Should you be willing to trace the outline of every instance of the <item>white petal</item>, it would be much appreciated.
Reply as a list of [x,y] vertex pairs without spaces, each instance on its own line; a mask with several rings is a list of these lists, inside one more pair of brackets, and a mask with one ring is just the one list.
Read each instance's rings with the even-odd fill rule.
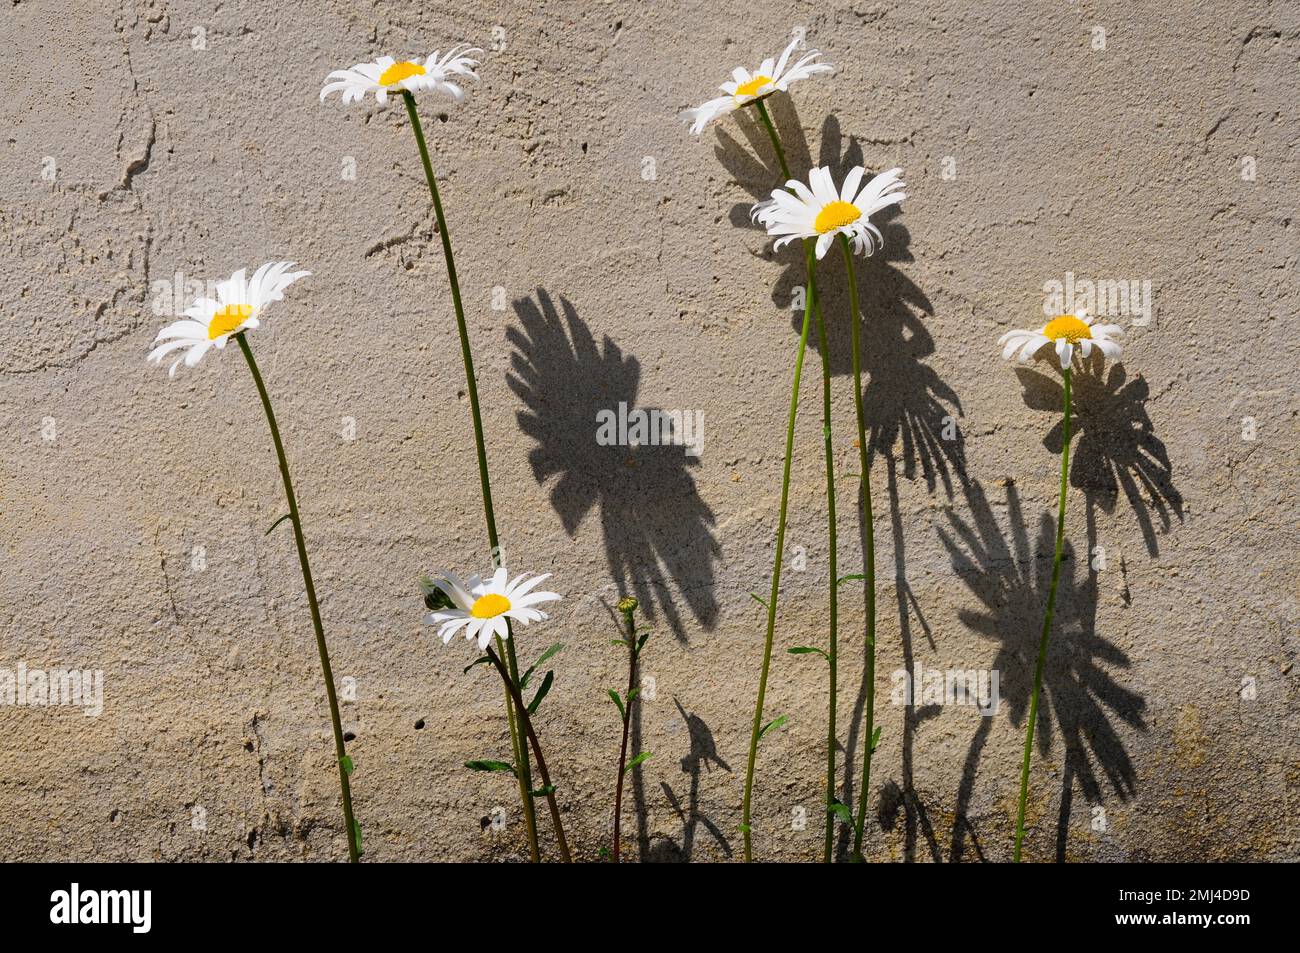
[[856,195],[858,187],[862,178],[865,173],[865,169],[861,166],[855,166],[848,173],[841,188],[840,197],[842,201],[848,202],[852,203]]
[[563,599],[559,594],[548,591],[543,591],[530,594],[518,600],[511,600],[513,606],[521,608],[528,608],[544,602],[555,601]]
[[512,602],[527,595],[533,589],[542,582],[551,577],[550,572],[533,577],[521,585],[511,587],[505,594]]

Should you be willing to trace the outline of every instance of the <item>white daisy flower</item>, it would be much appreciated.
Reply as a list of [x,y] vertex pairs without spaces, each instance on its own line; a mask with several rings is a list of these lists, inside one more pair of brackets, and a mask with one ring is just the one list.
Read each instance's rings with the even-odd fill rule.
[[331,71],[319,97],[324,101],[330,93],[340,92],[343,104],[349,104],[362,100],[367,93],[374,92],[376,101],[381,105],[386,104],[389,93],[398,94],[406,90],[412,93],[429,90],[460,102],[466,93],[455,80],[462,77],[472,80],[479,79],[474,69],[479,63],[472,55],[482,53],[480,49],[459,45],[440,56],[437,50],[422,63],[418,59],[398,61],[388,56],[380,57],[374,62],[358,64],[349,69]]
[[902,170],[895,168],[874,177],[858,190],[866,170],[858,165],[849,171],[840,190],[836,190],[829,167],[815,168],[810,171],[808,185],[793,179],[787,182],[785,188],[774,190],[771,198],[754,206],[751,216],[763,225],[771,236],[779,236],[774,244],[775,249],[795,239],[817,238],[816,257],[821,259],[837,234],[845,234],[851,241],[857,254],[871,254],[875,246],[884,244],[881,232],[868,220],[872,214],[905,198]]
[[776,61],[768,57],[753,74],[743,67],[737,67],[732,73],[732,80],[718,87],[728,95],[710,100],[698,107],[684,110],[680,114],[681,118],[692,123],[690,132],[700,134],[707,124],[715,119],[778,91],[787,91],[791,83],[808,78],[814,74],[832,71],[833,65],[814,62],[821,55],[817,50],[810,51],[789,66],[789,60],[800,40],[795,38]]
[[1116,361],[1120,359],[1121,347],[1113,338],[1123,337],[1123,330],[1116,324],[1095,324],[1082,310],[1074,314],[1064,314],[1049,321],[1038,331],[1012,330],[1001,336],[998,343],[1004,346],[1002,357],[1009,360],[1015,354],[1021,363],[1026,363],[1049,345],[1053,346],[1062,370],[1071,368],[1076,347],[1082,359],[1087,361],[1094,347],[1106,358]]
[[534,608],[537,604],[561,599],[560,595],[550,591],[534,592],[534,588],[549,577],[549,573],[527,578],[529,574],[522,573],[509,582],[506,568],[501,566],[487,582],[474,575],[464,582],[451,572],[433,578],[432,584],[444,593],[452,603],[452,607],[431,612],[424,619],[424,623],[439,625],[438,633],[445,644],[463,628],[467,639],[477,639],[479,651],[485,650],[494,636],[509,638],[508,619],[527,624],[548,618],[546,613]]
[[148,360],[158,364],[170,353],[188,347],[188,352],[171,365],[168,376],[174,376],[177,368],[183,361],[187,367],[194,367],[212,346],[223,350],[231,335],[260,326],[259,313],[271,302],[282,300],[284,289],[299,279],[311,274],[307,271],[290,271],[296,262],[282,261],[263,264],[249,279],[245,280],[245,269],[238,270],[229,279],[218,284],[215,291],[216,298],[200,297],[183,312],[185,318],[163,328],[154,340],[157,345],[148,355]]

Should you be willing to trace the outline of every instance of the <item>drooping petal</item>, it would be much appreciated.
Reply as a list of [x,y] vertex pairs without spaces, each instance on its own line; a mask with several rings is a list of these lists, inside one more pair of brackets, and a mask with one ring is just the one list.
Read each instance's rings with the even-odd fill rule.
[[471,609],[475,600],[465,585],[455,573],[448,572],[439,576],[434,576],[432,580],[433,585],[441,591],[459,608],[467,612]]

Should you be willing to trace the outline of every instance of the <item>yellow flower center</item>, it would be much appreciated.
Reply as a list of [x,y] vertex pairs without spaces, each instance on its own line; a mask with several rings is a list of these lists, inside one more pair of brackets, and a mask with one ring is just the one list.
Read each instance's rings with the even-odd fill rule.
[[762,75],[756,75],[750,80],[744,83],[738,85],[734,94],[737,98],[742,97],[756,96],[761,88],[765,85],[772,82],[772,78]]
[[493,618],[502,614],[511,608],[511,603],[506,597],[493,593],[489,593],[476,600],[471,609],[471,614],[475,617],[481,619]]
[[243,304],[231,304],[216,312],[211,319],[208,331],[210,340],[214,340],[233,331],[246,321],[252,314],[254,310],[251,305]]
[[381,73],[378,79],[378,83],[383,86],[392,86],[412,76],[423,75],[427,72],[424,67],[414,62],[408,61],[395,63]]
[[1090,327],[1076,316],[1067,314],[1058,317],[1047,323],[1042,333],[1051,340],[1067,339],[1071,344],[1077,344],[1080,340],[1092,338]]
[[860,218],[862,213],[858,207],[851,203],[840,200],[836,200],[829,203],[819,212],[814,221],[814,228],[821,235],[850,224]]

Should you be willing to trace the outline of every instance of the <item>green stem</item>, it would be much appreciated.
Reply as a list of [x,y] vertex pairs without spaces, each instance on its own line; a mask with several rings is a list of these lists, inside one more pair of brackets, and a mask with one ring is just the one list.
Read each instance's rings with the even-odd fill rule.
[[[828,715],[824,863],[832,862],[833,842],[836,816],[830,805],[836,801],[837,642],[838,588],[837,557],[837,526],[835,500],[831,405],[831,380],[828,338],[816,285],[815,256],[815,241],[805,240],[805,260],[808,285],[808,307],[815,310],[822,365],[823,405],[823,426],[827,495],[829,564],[829,692]],[[757,100],[756,104],[777,156],[779,164],[786,181],[791,178],[789,167],[778,133],[762,100]]]
[[[829,609],[830,621],[828,661],[829,667],[829,686],[824,861],[828,863],[832,860],[835,815],[830,806],[836,799],[836,766],[837,660],[837,608],[838,604],[837,563],[837,525],[835,503],[833,448],[831,422],[831,382],[828,339],[816,286],[815,257],[815,243],[807,239],[804,243],[808,291],[807,308],[815,311],[822,362],[823,400],[823,437],[825,450],[828,520],[829,570]],[[757,100],[755,104],[771,141],[785,182],[792,178],[787,159],[774,124],[762,100]]]
[[[403,90],[402,95],[412,125],[435,211],[455,310],[475,438],[482,498],[492,560],[494,567],[500,562],[500,549],[494,513],[482,423],[470,344],[448,228],[436,183],[427,146],[412,94]],[[535,863],[540,857],[537,840],[535,810],[530,792],[531,774],[527,746],[518,729],[523,713],[514,710],[507,690],[505,702],[521,797],[532,858]],[[518,663],[512,638],[497,639],[497,649],[505,656],[510,676],[518,683]]]
[[815,278],[815,241],[805,240],[805,254],[809,285],[810,306],[815,307],[822,360],[823,392],[823,427],[827,496],[829,564],[829,642],[828,647],[829,691],[826,764],[826,824],[824,848],[824,863],[831,863],[836,816],[831,806],[836,800],[837,663],[838,574],[837,563],[837,527],[831,418],[831,381],[828,339]]
[[627,632],[627,640],[629,651],[629,671],[627,692],[624,697],[622,734],[614,809],[612,858],[614,863],[620,863],[621,837],[621,813],[622,797],[628,757],[628,747],[632,708],[634,701],[632,694],[636,684],[638,652],[634,610],[628,609],[623,611]]
[[1064,402],[1063,439],[1055,548],[1044,623],[1041,633],[1036,663],[1034,685],[1027,717],[1026,740],[1023,754],[1014,850],[1014,862],[1019,863],[1021,858],[1029,775],[1034,735],[1049,636],[1053,617],[1063,550],[1069,452],[1071,433],[1071,370],[1067,367],[1063,370]]
[[876,597],[874,543],[874,515],[872,503],[869,458],[862,385],[860,335],[861,313],[859,308],[856,278],[851,245],[842,232],[839,238],[845,262],[850,300],[850,323],[854,395],[863,496],[865,538],[866,636],[867,654],[864,675],[866,690],[864,722],[864,762],[855,824],[853,853],[856,860],[862,860],[862,844],[870,790],[871,765],[875,746],[874,708],[875,700],[876,628]]
[[335,686],[319,608],[308,559],[299,511],[280,434],[265,385],[244,334],[240,332],[234,336],[248,365],[260,397],[272,436],[289,508],[290,521],[293,527],[300,565],[310,609],[331,715],[347,836],[350,862],[357,863],[361,852],[359,841],[359,829],[353,814],[345,744]]
[[507,692],[518,707],[518,712],[523,731],[532,747],[543,784],[562,861],[566,863],[572,862],[554,790],[539,741],[532,726],[530,715],[519,690],[517,681],[512,678],[496,653],[488,646],[487,655],[502,677]]
[[761,118],[772,141],[784,179],[782,185],[792,178],[786,158],[774,125],[763,100],[759,99],[754,101]]
[[775,619],[784,546],[795,422],[797,413],[799,385],[811,321],[811,309],[806,309],[801,335],[796,354],[786,435],[785,456],[770,598],[768,603],[765,642],[757,697],[748,754],[748,760],[742,807],[742,826],[745,860],[750,863],[752,856],[751,801],[756,757],[774,638]]
[[[770,596],[767,606],[767,617],[764,650],[748,754],[748,759],[742,806],[742,830],[744,842],[744,858],[746,862],[752,861],[751,803],[758,743],[762,727],[763,710],[774,639],[775,621],[783,556],[793,449],[794,431],[797,413],[799,387],[812,317],[813,295],[810,288],[810,301],[806,303],[803,325],[795,359],[787,426],[782,485]],[[759,111],[777,146],[777,154],[783,169],[788,177],[788,168],[763,102],[757,101]]]

